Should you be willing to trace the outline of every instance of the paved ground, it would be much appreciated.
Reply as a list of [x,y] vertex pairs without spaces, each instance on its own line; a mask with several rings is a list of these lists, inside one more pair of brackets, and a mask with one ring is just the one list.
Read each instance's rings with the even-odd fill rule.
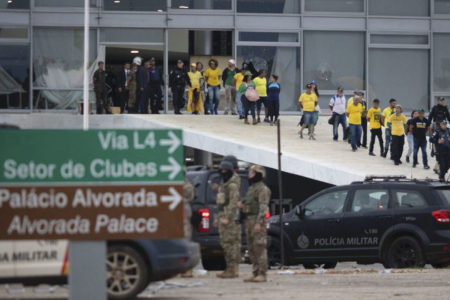
[[[140,295],[139,299],[247,299],[334,299],[449,299],[450,287],[450,269],[436,270],[429,267],[424,269],[394,270],[384,270],[380,264],[366,266],[362,266],[351,263],[338,264],[337,269],[323,273],[319,270],[305,270],[301,268],[293,268],[286,271],[269,270],[269,280],[266,284],[243,283],[242,279],[250,274],[250,265],[244,265],[240,266],[241,278],[225,280],[216,278],[217,272],[209,272],[203,275],[197,269],[195,278],[187,279],[178,277],[164,282],[153,283]],[[19,286],[10,286],[0,285],[0,299],[67,299],[67,288],[43,286],[36,288],[23,288]]]

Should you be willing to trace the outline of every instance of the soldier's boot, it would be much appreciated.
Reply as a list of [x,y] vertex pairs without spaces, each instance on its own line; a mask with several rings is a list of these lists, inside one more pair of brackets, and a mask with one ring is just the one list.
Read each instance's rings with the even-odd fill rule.
[[227,278],[227,279],[231,278],[235,278],[239,277],[238,267],[240,267],[237,264],[232,266],[228,269],[230,271],[227,273],[223,274],[221,278]]
[[244,124],[250,124],[247,117],[246,119],[245,117],[244,122]]
[[216,276],[216,277],[221,278],[226,278],[223,276],[228,276],[228,275],[230,272],[230,270],[228,266],[227,267],[222,273],[218,273]]
[[257,275],[254,271],[251,276],[245,278],[244,281],[245,282],[252,282],[253,280]]
[[252,281],[251,282],[259,283],[262,282],[267,282],[267,279],[265,275],[259,275],[255,277],[254,277]]

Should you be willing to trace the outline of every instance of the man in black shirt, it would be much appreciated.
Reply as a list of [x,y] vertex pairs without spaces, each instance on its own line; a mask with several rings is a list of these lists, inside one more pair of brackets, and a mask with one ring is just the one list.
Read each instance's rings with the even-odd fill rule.
[[177,60],[177,67],[170,73],[169,80],[169,85],[172,92],[174,112],[176,114],[181,114],[180,110],[185,106],[184,94],[186,85],[189,85],[191,88],[191,83],[187,73],[184,69],[184,64],[182,60]]
[[94,89],[96,97],[96,108],[97,114],[110,113],[109,108],[109,104],[107,99],[106,78],[106,73],[104,69],[104,62],[99,60],[98,64],[98,68],[95,72],[93,76],[93,81]]
[[438,103],[434,106],[433,107],[429,115],[429,122],[433,124],[433,129],[435,130],[439,130],[439,123],[444,120],[450,122],[450,114],[448,108],[445,104],[446,104],[446,100],[443,96],[438,99]]
[[424,169],[429,169],[427,158],[426,148],[427,144],[426,137],[426,133],[428,129],[429,124],[427,119],[424,115],[424,109],[419,109],[419,116],[415,118],[411,121],[409,131],[412,126],[412,130],[414,139],[413,167],[415,167],[418,163],[418,153],[420,147],[421,148],[423,161]]

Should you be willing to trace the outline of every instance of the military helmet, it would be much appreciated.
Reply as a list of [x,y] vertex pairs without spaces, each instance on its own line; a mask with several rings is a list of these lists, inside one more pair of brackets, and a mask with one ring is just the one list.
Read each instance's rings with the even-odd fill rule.
[[260,165],[252,165],[250,169],[251,170],[253,170],[255,172],[261,173],[263,178],[267,177],[266,176],[266,171],[264,167]]
[[225,161],[222,161],[219,167],[221,170],[224,169],[228,170],[232,172],[234,171],[233,164],[231,162],[227,161],[223,160]]
[[239,168],[238,163],[238,161],[236,157],[232,155],[228,155],[223,158],[223,161],[227,161],[231,163],[232,163],[234,169],[238,169]]

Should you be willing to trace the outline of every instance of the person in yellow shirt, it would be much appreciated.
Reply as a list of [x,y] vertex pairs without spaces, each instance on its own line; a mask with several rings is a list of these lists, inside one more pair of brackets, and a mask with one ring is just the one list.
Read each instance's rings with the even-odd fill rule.
[[208,94],[207,107],[209,108],[210,114],[218,115],[218,110],[220,99],[220,82],[222,75],[222,70],[218,66],[218,62],[215,58],[210,59],[208,64],[209,68],[204,72],[204,76],[208,87]]
[[197,67],[196,63],[192,63],[190,71],[188,74],[192,86],[188,88],[188,96],[189,100],[188,101],[187,112],[191,112],[194,114],[204,113],[203,101],[201,92],[200,87],[200,82],[203,76],[198,70],[197,72]]
[[383,155],[384,151],[382,134],[381,123],[381,110],[379,106],[380,102],[379,99],[374,99],[373,102],[373,107],[369,109],[368,113],[367,114],[367,118],[369,122],[369,124],[371,135],[370,143],[369,148],[369,155],[372,156],[376,156],[373,152],[374,145],[375,141],[376,136],[377,137],[379,142],[380,148],[380,155]]
[[352,151],[355,152],[361,139],[362,130],[361,121],[361,116],[363,111],[363,107],[361,103],[360,104],[361,97],[355,95],[353,98],[353,104],[348,105],[347,108],[346,113],[349,120],[349,125],[351,136],[351,143]]
[[397,165],[401,164],[401,158],[403,150],[404,142],[405,131],[405,127],[407,120],[405,116],[402,112],[402,108],[400,105],[396,105],[395,114],[391,115],[388,121],[391,127],[391,151],[392,159],[394,160],[394,164]]
[[[385,159],[389,150],[391,139],[391,129],[389,123],[388,125],[388,121],[391,115],[395,114],[396,100],[392,98],[392,99],[389,100],[389,107],[385,108],[382,113],[382,114],[381,124],[385,127],[385,148],[384,152],[382,156],[383,156]],[[392,157],[392,152],[391,154],[391,159]]]
[[244,108],[243,104],[241,100],[241,95],[238,90],[243,81],[245,74],[247,71],[245,64],[244,64],[242,69],[237,73],[233,76],[232,84],[235,85],[236,91],[236,100],[238,108],[239,119],[244,119]]
[[368,148],[367,147],[367,104],[364,98],[364,93],[357,89],[355,90],[354,91],[354,96],[350,98],[349,99],[347,105],[347,106],[353,104],[353,101],[354,97],[360,97],[359,104],[360,102],[363,107],[363,111],[361,116],[362,120],[361,119],[362,133],[362,141],[357,141],[358,147]]
[[261,122],[260,118],[260,114],[263,103],[264,105],[265,111],[265,115],[264,122],[269,122],[268,115],[267,94],[267,83],[266,74],[265,70],[259,70],[258,72],[258,76],[252,80],[255,84],[255,88],[260,98],[257,103],[257,120],[259,124]]
[[311,124],[311,131],[309,137],[310,140],[315,140],[314,131],[314,127],[315,119],[314,115],[315,107],[318,101],[316,94],[312,92],[312,85],[307,83],[306,88],[306,92],[301,95],[298,102],[300,109],[303,109],[303,114],[302,118],[303,122],[300,132],[299,131],[300,138],[303,138],[303,130]]

